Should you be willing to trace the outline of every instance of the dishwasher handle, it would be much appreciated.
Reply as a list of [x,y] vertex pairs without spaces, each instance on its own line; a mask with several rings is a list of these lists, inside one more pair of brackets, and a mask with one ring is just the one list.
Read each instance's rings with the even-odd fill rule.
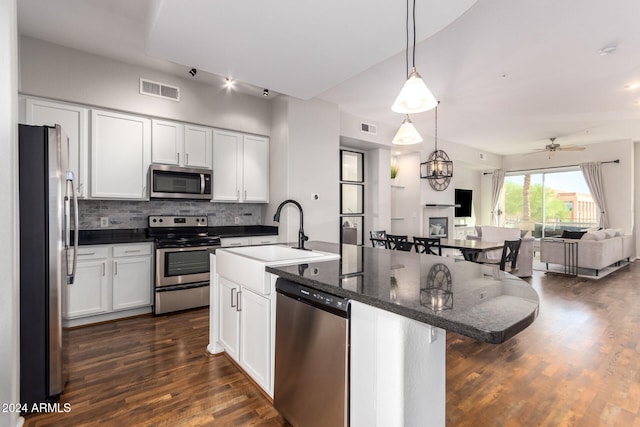
[[325,292],[281,278],[278,278],[275,286],[276,292],[317,308],[331,313],[346,319],[350,319],[350,299],[338,296]]

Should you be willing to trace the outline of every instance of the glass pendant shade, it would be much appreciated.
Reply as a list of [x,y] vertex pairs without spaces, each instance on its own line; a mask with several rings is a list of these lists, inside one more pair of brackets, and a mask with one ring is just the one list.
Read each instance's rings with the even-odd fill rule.
[[407,145],[416,144],[422,142],[423,140],[410,119],[408,115],[403,121],[399,129],[393,139],[391,143],[398,145]]
[[409,114],[423,112],[435,108],[438,102],[428,88],[414,67],[410,75],[392,106],[392,110],[398,113]]

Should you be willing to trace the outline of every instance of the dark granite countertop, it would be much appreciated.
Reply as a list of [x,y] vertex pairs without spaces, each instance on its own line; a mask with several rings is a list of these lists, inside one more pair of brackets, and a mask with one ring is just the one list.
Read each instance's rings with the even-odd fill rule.
[[231,237],[259,236],[266,235],[278,235],[278,226],[254,225],[235,225],[233,226],[223,226],[209,227],[208,232],[210,236]]
[[[155,239],[148,237],[147,228],[137,228],[135,229],[106,229],[84,230],[79,230],[79,245],[95,245],[125,243],[151,242]],[[210,236],[231,237],[257,236],[266,235],[278,235],[278,226],[252,225],[246,225],[244,226],[225,226],[209,227],[208,232]]]
[[126,243],[149,242],[153,242],[153,238],[147,237],[147,228],[139,228],[135,229],[109,229],[87,230],[79,230],[79,245],[96,245],[109,244]]
[[[443,257],[373,248],[344,245],[341,260],[265,268],[268,272],[315,289],[351,299],[425,323],[488,343],[502,343],[530,325],[537,317],[540,300],[535,290],[527,282],[498,270],[494,267]],[[307,247],[318,250],[339,253],[340,245],[321,242],[308,242]]]

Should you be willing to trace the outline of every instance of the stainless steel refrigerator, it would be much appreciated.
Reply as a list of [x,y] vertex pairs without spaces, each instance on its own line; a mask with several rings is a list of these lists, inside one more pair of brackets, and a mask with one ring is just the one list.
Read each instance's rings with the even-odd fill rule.
[[[62,312],[62,293],[65,285],[73,282],[76,259],[71,243],[71,214],[74,213],[74,224],[77,229],[77,206],[72,173],[68,172],[68,139],[60,127],[19,125],[19,191],[20,245],[20,403],[30,408],[35,404],[58,400],[63,388],[63,334],[61,322]],[[77,247],[77,231],[75,237]]]

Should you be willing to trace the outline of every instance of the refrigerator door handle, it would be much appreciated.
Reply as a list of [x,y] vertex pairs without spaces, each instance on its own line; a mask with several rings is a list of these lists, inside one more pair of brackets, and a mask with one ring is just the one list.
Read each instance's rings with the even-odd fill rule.
[[[67,284],[73,284],[75,279],[77,266],[79,235],[79,222],[78,201],[76,192],[74,188],[74,176],[72,171],[67,171],[66,178],[68,186],[70,186],[73,199],[74,219],[74,247],[71,273],[67,277]],[[70,241],[70,214],[68,197],[69,191],[65,200],[65,204],[66,210],[65,214],[66,232],[66,238],[65,247],[67,250],[67,255]]]

